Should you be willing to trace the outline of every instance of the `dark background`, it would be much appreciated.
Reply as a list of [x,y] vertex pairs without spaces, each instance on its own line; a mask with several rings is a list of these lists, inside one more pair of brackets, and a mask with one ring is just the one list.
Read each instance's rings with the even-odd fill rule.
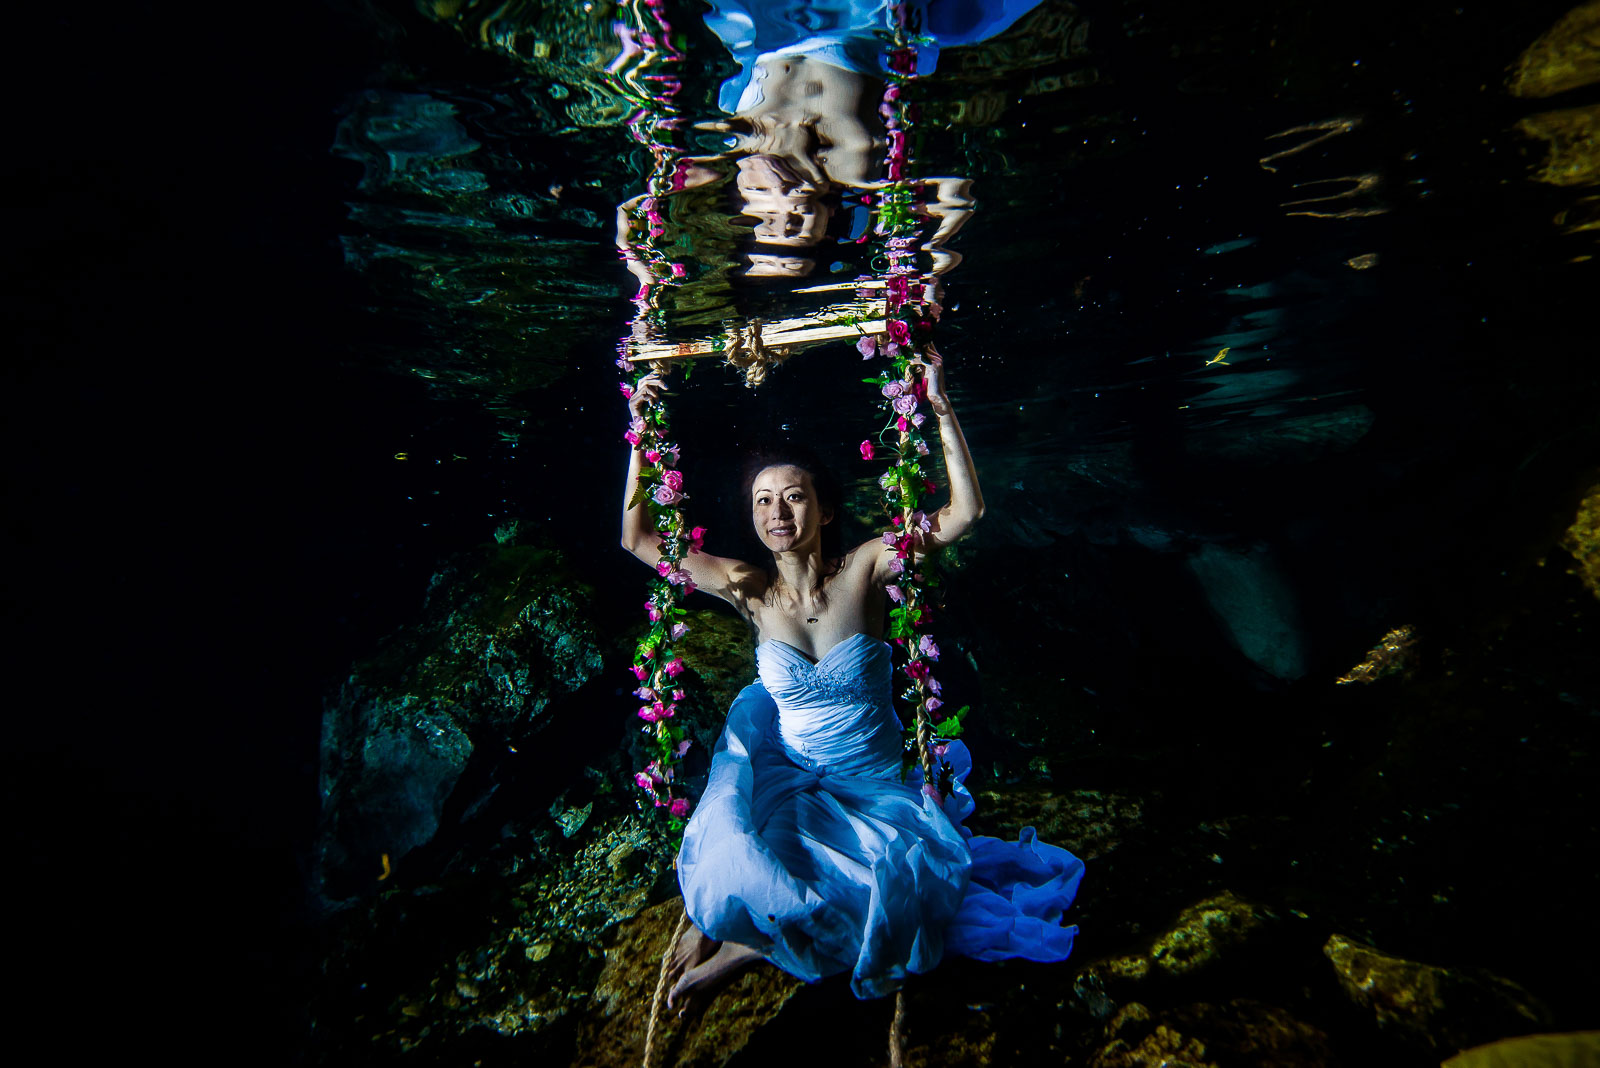
[[[560,507],[591,482],[610,485],[618,410],[570,417],[571,463],[501,462],[459,479],[438,523],[416,526],[384,443],[405,439],[421,454],[492,441],[495,421],[471,403],[432,398],[421,385],[350,358],[372,344],[366,282],[344,268],[337,245],[356,168],[328,153],[342,99],[373,80],[390,48],[358,7],[213,12],[109,6],[26,12],[8,30],[6,301],[7,533],[15,655],[4,752],[10,882],[25,891],[18,969],[63,1041],[225,1043],[231,1059],[284,1060],[303,1038],[303,986],[316,972],[302,880],[314,817],[317,705],[353,660],[412,614],[436,560],[485,536],[480,510],[515,499]],[[1588,308],[1593,273],[1551,271],[1544,203],[1495,199],[1500,162],[1461,158],[1429,173],[1457,189],[1446,208],[1385,225],[1414,286],[1365,305],[1349,346],[1382,331],[1387,349],[1450,354],[1398,364],[1362,382],[1364,403],[1402,412],[1349,468],[1292,485],[1231,472],[1222,501],[1194,470],[1147,465],[1149,498],[1171,513],[1227,520],[1264,496],[1321,511],[1336,484],[1348,494],[1318,536],[1371,563],[1360,581],[1384,589],[1423,620],[1447,620],[1484,599],[1486,576],[1520,563],[1564,521],[1596,458]],[[1070,237],[1086,247],[1113,230],[1135,265],[1101,285],[1162,287],[1158,239],[1121,232],[1171,175],[1129,175],[1109,165],[1079,173]],[[562,539],[585,565],[611,543],[610,495],[585,493]],[[1471,12],[1481,31],[1455,40],[1533,39],[1564,6],[1526,13]],[[1142,454],[1158,456],[1173,433],[1148,400],[1126,402]],[[1022,270],[994,295],[1022,308],[1049,306],[1059,283]],[[610,368],[600,360],[562,382],[557,400],[609,397]],[[472,75],[442,69],[457,41],[415,19],[406,24],[440,77]],[[957,342],[1017,324],[1003,304],[950,323]],[[1103,321],[1083,342],[1093,351],[1136,349],[1137,323]],[[1002,360],[986,381],[991,400],[1026,395],[1030,368]],[[1114,432],[1059,395],[1045,400],[1089,439]],[[1436,63],[1435,86],[1493,65],[1465,53]],[[1120,89],[1133,112],[1163,92],[1155,75]],[[1377,8],[1337,19],[1356,45],[1381,18]],[[1210,621],[1193,618],[1158,636],[1173,650]],[[1198,701],[1222,704],[1254,687],[1237,677]],[[1500,254],[1470,271],[1455,265],[1486,244]],[[1328,646],[1360,655],[1362,638],[1340,632]],[[1199,32],[1172,12],[1167,32],[1177,41]],[[1198,131],[1202,105],[1165,121]],[[1477,328],[1468,313],[1485,305],[1506,313]],[[751,426],[772,417],[774,400],[749,408]],[[1429,35],[1400,27],[1409,56]],[[1413,129],[1387,134],[1398,159]],[[1195,132],[1194,158],[1216,146]]]

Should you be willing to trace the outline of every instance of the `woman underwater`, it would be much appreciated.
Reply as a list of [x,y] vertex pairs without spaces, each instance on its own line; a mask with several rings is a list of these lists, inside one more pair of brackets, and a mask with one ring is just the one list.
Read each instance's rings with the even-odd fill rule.
[[[840,497],[837,483],[804,450],[753,457],[746,486],[754,532],[772,557],[768,567],[698,552],[684,562],[698,588],[730,603],[756,628],[758,678],[736,698],[714,756],[707,788],[685,831],[677,872],[692,925],[676,948],[669,970],[669,1005],[679,1006],[760,958],[806,981],[848,971],[857,997],[878,997],[898,990],[906,975],[929,971],[948,952],[990,961],[1014,956],[1051,962],[1067,958],[1077,929],[1059,924],[1082,876],[1083,864],[1067,851],[1038,842],[1026,827],[1017,843],[973,836],[959,825],[974,806],[961,781],[972,766],[964,746],[952,741],[945,754],[958,780],[947,799],[923,792],[919,769],[902,781],[902,731],[892,706],[892,652],[880,638],[895,551],[877,538],[846,550],[839,540]],[[942,361],[931,345],[919,361],[939,428],[951,500],[932,517],[923,552],[954,543],[984,513],[983,501],[971,456],[945,390]],[[631,507],[642,464],[634,449],[627,477],[621,543],[648,566],[659,562],[658,538],[642,506]],[[635,417],[664,389],[660,376],[642,378],[628,404]]]

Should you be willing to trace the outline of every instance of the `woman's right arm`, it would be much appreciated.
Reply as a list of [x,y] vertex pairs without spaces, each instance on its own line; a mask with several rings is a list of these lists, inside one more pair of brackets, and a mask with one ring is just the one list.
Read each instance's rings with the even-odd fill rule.
[[[630,456],[624,491],[620,545],[653,569],[661,562],[660,539],[649,509],[639,492],[641,470],[643,465],[642,448],[630,446]],[[691,551],[679,565],[688,572],[697,588],[726,600],[745,611],[748,592],[763,577],[760,571],[741,561],[716,556],[700,551]],[[630,421],[641,418],[646,405],[658,399],[665,385],[659,374],[652,372],[641,379],[628,402]]]

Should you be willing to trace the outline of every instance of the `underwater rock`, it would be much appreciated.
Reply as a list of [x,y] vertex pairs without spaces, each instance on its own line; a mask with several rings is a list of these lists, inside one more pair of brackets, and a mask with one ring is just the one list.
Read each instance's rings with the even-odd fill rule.
[[1590,0],[1573,8],[1523,51],[1508,81],[1507,87],[1512,96],[1537,98],[1551,96],[1600,81],[1600,2]]
[[1378,644],[1369,650],[1365,658],[1344,675],[1334,680],[1337,686],[1358,683],[1367,684],[1406,671],[1410,665],[1416,640],[1415,629],[1409,625],[1402,625],[1387,631]]
[[1156,982],[1186,978],[1236,960],[1266,943],[1277,920],[1276,914],[1225,890],[1184,909],[1169,928],[1154,938],[1144,950],[1096,961],[1079,970],[1073,982],[1077,1000],[1096,1018],[1110,1018],[1134,993]]
[[1059,791],[1038,787],[977,792],[977,811],[967,824],[974,832],[1014,840],[1023,826],[1034,826],[1040,840],[1064,847],[1087,862],[1116,849],[1127,833],[1139,825],[1143,816],[1143,803],[1133,796],[1094,790]]
[[[605,952],[605,964],[593,986],[593,995],[578,1033],[576,1065],[586,1068],[631,1068],[641,1063],[645,1036],[662,958],[684,909],[679,897],[642,911],[636,918],[620,925]],[[663,1006],[655,1038],[652,1063],[692,1068],[722,1066],[744,1049],[752,1035],[769,1023],[804,984],[773,967],[758,964],[736,977],[699,1011],[683,1019]]]
[[1589,489],[1581,502],[1575,519],[1564,533],[1560,541],[1561,547],[1571,554],[1576,562],[1575,573],[1594,596],[1600,600],[1600,484]]
[[1587,186],[1600,179],[1600,104],[1544,112],[1523,118],[1516,125],[1517,131],[1530,138],[1548,142],[1549,153],[1541,168],[1530,175],[1534,181],[1561,187]]
[[1538,1034],[1503,1040],[1464,1051],[1443,1062],[1441,1068],[1595,1068],[1600,1065],[1600,1030],[1559,1034]]
[[319,1028],[334,1055],[360,1046],[393,1056],[421,1050],[444,1063],[458,1062],[461,1043],[510,1042],[521,1053],[552,1052],[585,1009],[609,960],[603,948],[616,926],[636,916],[670,879],[671,848],[663,822],[649,814],[613,813],[588,824],[585,845],[568,856],[554,851],[566,847],[561,836],[549,835],[550,848],[502,856],[442,885],[390,890],[361,915],[349,915],[344,923],[346,950],[328,963],[331,987],[361,991],[349,1004],[325,1003],[318,1012]]
[[1323,951],[1333,965],[1341,987],[1355,1004],[1372,1013],[1379,1027],[1411,1044],[1434,1050],[1455,1050],[1546,1027],[1551,1023],[1551,1013],[1538,999],[1515,983],[1483,971],[1456,970],[1409,961],[1383,953],[1374,948],[1336,934],[1325,943]]
[[1090,1068],[1218,1068],[1224,1066],[1246,1068],[1319,1068],[1336,1064],[1325,1033],[1277,1007],[1245,999],[1235,999],[1223,1004],[1198,1003],[1154,1014],[1140,1003],[1130,1003],[1106,1028],[1111,1040],[1097,1050],[1088,1061]]
[[320,779],[323,814],[317,853],[316,888],[325,905],[336,905],[375,889],[390,863],[433,837],[446,800],[476,747],[517,744],[541,725],[540,717],[554,695],[574,691],[601,669],[601,651],[587,608],[588,590],[564,576],[558,552],[512,539],[450,561],[431,581],[422,621],[388,638],[373,659],[358,665],[324,711]]
[[1293,590],[1264,545],[1238,551],[1209,543],[1188,559],[1187,566],[1200,584],[1211,607],[1223,621],[1235,645],[1242,654],[1267,673],[1283,681],[1295,681],[1307,671]]

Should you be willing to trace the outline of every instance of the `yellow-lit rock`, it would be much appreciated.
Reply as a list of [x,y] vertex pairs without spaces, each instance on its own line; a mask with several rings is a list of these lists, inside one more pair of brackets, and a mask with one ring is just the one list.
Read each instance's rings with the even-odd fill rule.
[[1508,90],[1513,96],[1541,98],[1600,81],[1600,0],[1592,0],[1574,8],[1529,46],[1520,57],[1508,81]]
[[1544,112],[1526,117],[1518,122],[1516,129],[1527,137],[1548,142],[1549,154],[1542,167],[1531,175],[1533,180],[1556,186],[1582,186],[1600,181],[1600,105]]
[[1560,545],[1573,556],[1577,565],[1574,570],[1593,595],[1600,599],[1600,483],[1590,489],[1580,504],[1577,515],[1561,539]]

